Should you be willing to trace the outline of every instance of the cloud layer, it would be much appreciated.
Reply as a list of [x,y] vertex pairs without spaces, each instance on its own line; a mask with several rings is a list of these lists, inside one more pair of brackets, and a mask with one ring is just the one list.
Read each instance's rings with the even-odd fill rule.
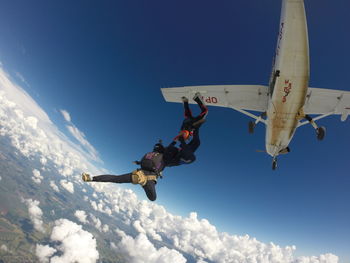
[[[228,262],[259,263],[334,263],[338,262],[338,257],[331,254],[326,254],[314,257],[294,258],[295,246],[281,247],[272,243],[265,244],[247,235],[241,236],[218,232],[216,228],[205,219],[199,219],[196,213],[192,213],[187,217],[172,215],[163,207],[151,202],[138,200],[137,196],[130,190],[126,190],[110,184],[91,183],[99,198],[95,201],[88,197],[84,197],[84,201],[91,206],[93,214],[76,211],[74,215],[82,223],[92,224],[99,230],[101,234],[110,232],[111,228],[98,218],[99,213],[117,220],[122,221],[124,225],[131,226],[133,231],[127,234],[120,230],[116,230],[121,240],[112,246],[132,262],[186,262],[185,256],[189,255],[199,262],[211,262],[224,263]],[[29,158],[37,158],[43,166],[52,167],[62,176],[58,179],[61,187],[73,194],[83,189],[79,174],[83,171],[89,171],[93,174],[99,173],[102,169],[96,168],[91,162],[100,159],[92,147],[87,151],[70,141],[51,121],[47,115],[25,91],[13,83],[0,66],[0,135],[9,138],[12,144],[20,153]],[[66,219],[58,219],[55,223],[51,236],[51,241],[58,242],[58,246],[52,247],[40,244],[36,248],[36,253],[42,262],[96,262],[99,256],[96,246],[96,241],[90,233],[82,229],[80,225]],[[37,200],[25,199],[30,217],[36,230],[44,232],[41,209]],[[70,113],[62,110],[61,112],[67,122],[73,136],[85,147],[90,147],[83,133],[78,130],[71,122]],[[34,181],[40,183],[44,178],[37,169],[33,174]],[[55,191],[60,190],[54,181],[50,181],[50,185]],[[147,247],[148,254],[138,253]]]

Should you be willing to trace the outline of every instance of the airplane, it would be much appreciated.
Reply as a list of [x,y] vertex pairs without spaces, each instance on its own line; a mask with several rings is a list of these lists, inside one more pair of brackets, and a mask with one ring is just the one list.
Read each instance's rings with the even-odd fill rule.
[[[316,132],[317,139],[321,140],[325,137],[326,128],[317,126],[316,121],[334,114],[341,115],[341,121],[345,121],[350,113],[350,92],[346,91],[308,87],[309,77],[309,49],[307,23],[304,4],[304,0],[282,0],[281,14],[277,44],[273,61],[272,73],[270,77],[269,86],[259,85],[223,85],[189,86],[160,89],[166,102],[182,102],[181,97],[185,96],[190,98],[195,92],[200,92],[207,105],[231,108],[256,120],[250,121],[248,127],[248,132],[253,133],[255,126],[260,122],[264,124],[266,128],[265,145],[266,151],[272,158],[272,170],[277,169],[277,155],[290,153],[289,145],[298,127],[311,123]],[[318,115],[313,118],[309,115]],[[250,112],[260,112],[260,114]]]

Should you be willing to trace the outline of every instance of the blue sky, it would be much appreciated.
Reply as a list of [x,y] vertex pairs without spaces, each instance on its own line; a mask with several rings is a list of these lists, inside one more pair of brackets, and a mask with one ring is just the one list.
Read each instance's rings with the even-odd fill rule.
[[[64,121],[58,109],[66,109],[71,115],[72,121],[86,136],[89,141],[99,152],[105,167],[117,173],[125,173],[135,168],[131,162],[146,153],[160,137],[167,143],[177,132],[183,117],[181,104],[168,104],[162,99],[160,87],[209,84],[268,84],[280,16],[280,1],[261,0],[243,1],[158,1],[93,1],[53,2],[2,1],[0,12],[0,60],[9,72],[22,74],[27,84],[23,86],[46,110],[54,121],[64,129]],[[196,162],[188,166],[170,168],[165,171],[165,179],[158,184],[158,202],[172,211],[184,214],[194,211],[214,224],[221,230],[236,234],[247,234],[265,242],[271,241],[280,245],[297,245],[297,254],[310,255],[331,252],[349,261],[350,229],[349,190],[350,183],[348,158],[350,124],[340,122],[339,117],[331,117],[318,122],[328,128],[324,142],[317,142],[312,127],[306,126],[299,129],[290,146],[293,152],[280,158],[278,170],[272,173],[270,157],[254,150],[264,149],[264,127],[259,125],[254,136],[247,133],[248,118],[230,109],[210,108],[207,122],[201,130],[202,145],[198,152]],[[345,0],[337,1],[336,5],[328,1],[308,0],[305,5],[308,19],[311,65],[310,87],[350,90],[347,79],[350,39],[347,28],[350,23],[348,13],[350,3]],[[144,199],[144,193],[135,187],[131,187]]]

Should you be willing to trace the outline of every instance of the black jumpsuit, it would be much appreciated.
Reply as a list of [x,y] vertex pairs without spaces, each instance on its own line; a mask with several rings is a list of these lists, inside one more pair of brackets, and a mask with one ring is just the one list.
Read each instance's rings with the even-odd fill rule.
[[207,115],[208,111],[207,107],[203,104],[201,100],[198,97],[194,99],[200,107],[201,111],[200,115],[196,117],[193,117],[191,110],[190,110],[188,101],[185,101],[184,103],[184,107],[185,113],[184,111],[185,118],[182,124],[181,129],[182,130],[186,130],[191,131],[194,129],[193,124],[202,119]]
[[[124,183],[132,183],[132,173],[126,173],[128,174],[118,175],[104,175],[94,176],[91,181],[99,182],[103,182]],[[148,180],[147,183],[143,187],[147,196],[149,200],[154,201],[155,201],[157,197],[155,187],[156,181],[152,180]],[[144,170],[142,171],[146,174],[155,174]]]

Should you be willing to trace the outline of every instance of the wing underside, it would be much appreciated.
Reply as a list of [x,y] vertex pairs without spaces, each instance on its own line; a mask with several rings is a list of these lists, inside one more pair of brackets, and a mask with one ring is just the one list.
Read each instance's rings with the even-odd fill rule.
[[267,110],[268,102],[268,86],[256,85],[211,85],[209,86],[190,86],[170,88],[162,88],[161,90],[164,97],[167,102],[182,102],[181,97],[186,95],[190,100],[190,104],[195,102],[191,99],[196,92],[200,92],[206,104],[212,106],[227,107],[235,109],[247,110],[263,112]]
[[[318,120],[331,115],[341,115],[341,121],[345,121],[350,113],[350,92],[348,91],[327,89],[315,88],[308,88],[307,94],[304,106],[304,113],[310,115],[319,115],[312,120]],[[305,121],[304,122],[300,122],[298,126],[306,125],[309,122]]]
[[342,114],[350,108],[350,92],[348,91],[336,90],[316,88],[308,88],[308,90],[304,107],[304,112],[307,114],[326,114],[332,112],[335,114]]

